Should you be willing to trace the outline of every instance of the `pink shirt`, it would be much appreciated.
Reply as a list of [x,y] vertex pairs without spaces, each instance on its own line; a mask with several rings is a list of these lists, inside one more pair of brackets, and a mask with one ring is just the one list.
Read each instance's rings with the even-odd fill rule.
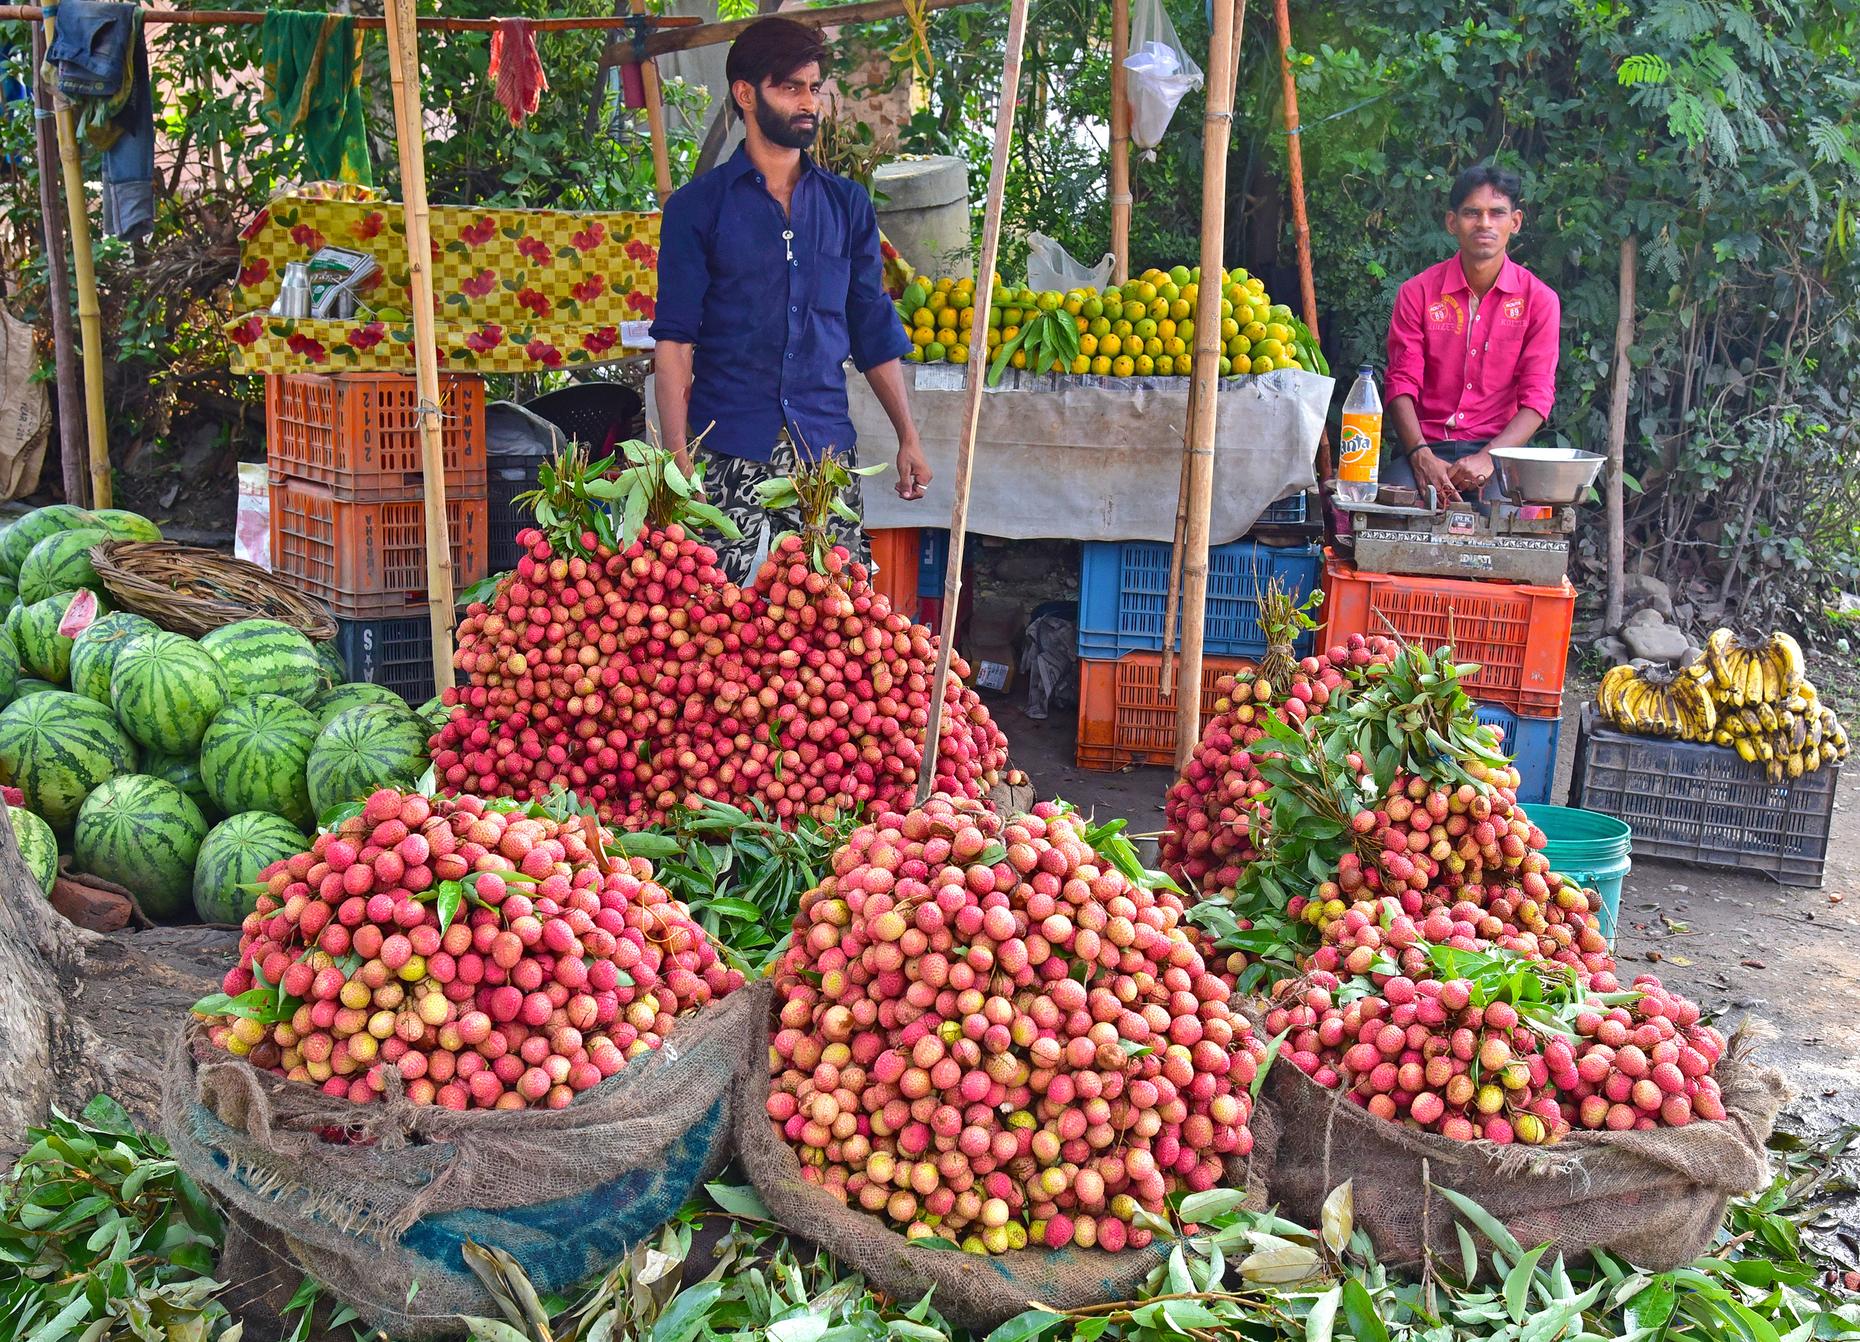
[[1398,292],[1387,337],[1388,366],[1384,392],[1385,404],[1401,394],[1413,397],[1425,441],[1490,439],[1503,429],[1521,408],[1528,407],[1548,419],[1552,411],[1560,334],[1560,301],[1554,290],[1508,257],[1493,287],[1477,305],[1457,254],[1405,281]]

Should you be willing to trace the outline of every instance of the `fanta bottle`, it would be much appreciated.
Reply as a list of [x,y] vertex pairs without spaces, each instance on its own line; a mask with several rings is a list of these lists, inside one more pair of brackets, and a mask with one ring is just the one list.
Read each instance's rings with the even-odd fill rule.
[[1378,492],[1380,448],[1383,424],[1383,409],[1372,368],[1363,364],[1345,401],[1342,413],[1341,447],[1337,493],[1340,501],[1361,503],[1374,501]]

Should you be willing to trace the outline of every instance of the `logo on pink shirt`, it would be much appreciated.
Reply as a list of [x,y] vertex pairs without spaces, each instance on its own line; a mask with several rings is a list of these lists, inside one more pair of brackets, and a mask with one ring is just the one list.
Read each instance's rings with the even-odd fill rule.
[[1506,298],[1503,308],[1503,316],[1508,321],[1519,321],[1524,319],[1525,300],[1520,294]]
[[1428,317],[1430,322],[1437,325],[1451,325],[1456,334],[1464,330],[1463,311],[1457,301],[1451,296],[1444,295],[1428,308]]

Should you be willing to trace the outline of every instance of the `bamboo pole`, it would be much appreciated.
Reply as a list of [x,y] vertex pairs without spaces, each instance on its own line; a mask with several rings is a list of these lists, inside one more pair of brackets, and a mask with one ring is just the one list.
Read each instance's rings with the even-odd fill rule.
[[[83,354],[84,392],[90,485],[89,506],[107,508],[113,505],[105,403],[102,334],[86,193],[73,110],[54,98],[54,118],[61,161],[72,247],[77,304]],[[55,35],[55,19],[44,20],[46,42],[49,47]]]
[[1612,388],[1608,422],[1607,455],[1604,478],[1608,562],[1604,630],[1614,634],[1621,626],[1625,605],[1625,562],[1623,481],[1625,442],[1632,379],[1631,352],[1634,339],[1638,245],[1637,235],[1630,233],[1621,243],[1619,263],[1618,308]]
[[445,498],[445,475],[431,265],[430,223],[424,162],[424,128],[417,27],[413,0],[389,0],[386,32],[402,182],[402,194],[409,265],[424,490],[428,587],[436,693],[441,693],[453,682],[453,579]]
[[[263,11],[178,10],[147,9],[142,12],[143,24],[174,24],[208,26],[242,26],[262,24],[265,16]],[[529,20],[533,31],[607,30],[631,27],[633,20],[625,14],[608,16],[541,18]],[[419,30],[495,32],[500,19],[424,17],[417,20]],[[37,21],[44,17],[44,9],[38,6],[0,5],[0,21]],[[696,28],[703,25],[697,17],[654,17],[651,21],[655,28],[671,29]],[[362,29],[381,30],[386,26],[384,17],[355,15],[355,26]]]
[[[661,208],[673,190],[660,79],[655,61],[648,59],[640,64],[657,193]],[[645,13],[645,0],[630,0],[631,12],[636,15]]]
[[1115,260],[1113,279],[1119,286],[1129,279],[1129,243],[1132,203],[1129,169],[1129,144],[1130,136],[1127,71],[1124,64],[1129,46],[1129,0],[1112,0],[1112,26],[1110,140],[1111,249]]
[[76,346],[70,331],[70,286],[65,254],[66,236],[59,202],[57,169],[58,151],[49,86],[37,73],[42,69],[47,41],[44,24],[32,25],[35,147],[38,171],[43,245],[45,249],[48,298],[52,333],[62,481],[65,501],[81,506],[88,502],[88,471],[85,440],[85,419]]
[[[934,783],[944,700],[950,673],[959,603],[973,462],[987,365],[985,341],[972,342],[967,369],[966,401],[958,450],[940,636],[916,795],[920,805],[928,798]],[[1011,0],[988,188],[976,284],[974,330],[987,331],[1005,195],[1005,179],[1012,140],[1025,34],[1028,0]]]
[[[779,17],[811,27],[825,28],[897,17],[905,11],[904,0],[861,0],[855,3],[783,11]],[[649,57],[732,41],[762,16],[758,16],[656,32],[645,43],[645,55]],[[988,0],[922,0],[921,9],[925,12],[984,2]],[[624,63],[636,60],[630,43],[617,43],[609,48],[609,56]]]
[[[1176,716],[1178,770],[1185,767],[1198,741],[1208,573],[1209,529],[1218,402],[1218,363],[1221,347],[1219,322],[1197,323],[1191,394],[1193,409],[1189,433],[1189,489],[1182,575],[1182,645]],[[1235,87],[1232,75],[1236,20],[1245,0],[1216,6],[1207,69],[1218,76],[1210,82],[1205,116],[1200,271],[1205,283],[1218,284],[1223,271],[1227,162]]]
[[1299,267],[1303,317],[1315,337],[1319,328],[1302,162],[1302,129],[1298,105],[1296,85],[1289,57],[1292,37],[1288,0],[1275,0],[1275,17],[1280,54],[1282,89],[1295,240]]

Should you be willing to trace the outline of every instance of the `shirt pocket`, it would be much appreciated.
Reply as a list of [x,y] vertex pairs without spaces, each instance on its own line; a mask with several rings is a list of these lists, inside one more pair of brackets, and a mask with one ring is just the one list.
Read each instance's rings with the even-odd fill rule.
[[851,263],[849,258],[822,253],[815,257],[815,282],[812,305],[819,312],[839,316],[845,314],[850,281]]

